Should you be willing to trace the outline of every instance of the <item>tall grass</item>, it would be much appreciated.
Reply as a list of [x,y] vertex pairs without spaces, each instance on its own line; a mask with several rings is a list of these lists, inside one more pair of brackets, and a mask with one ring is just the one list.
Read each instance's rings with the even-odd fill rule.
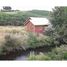
[[[29,48],[34,48],[42,46],[49,46],[49,47],[53,45],[53,39],[48,36],[45,36],[41,34],[38,36],[35,34],[26,32],[24,28],[25,27],[9,27],[5,26],[7,27],[0,27],[0,55],[5,55],[9,52],[17,50],[17,51],[21,50],[25,50]],[[34,59],[41,60],[49,60],[50,58],[48,55],[40,54],[39,55],[31,54],[29,58],[30,59],[34,58],[33,61]]]
[[26,41],[25,37],[24,39],[22,35],[18,35],[10,34],[5,36],[5,40],[4,40],[3,44],[0,43],[1,44],[0,49],[2,49],[1,52],[3,54],[7,54],[7,52],[18,50],[20,50],[24,49],[24,51],[27,47]]
[[25,32],[24,27],[18,27],[8,26],[10,27],[6,26],[7,27],[0,26],[0,56],[2,54],[6,54],[7,52],[12,51],[16,49],[16,50],[23,49],[25,50],[27,47],[27,41],[26,43],[28,36],[28,35],[26,31]]
[[41,53],[37,55],[33,54],[35,53],[30,53],[30,57],[29,55],[28,60],[43,60],[41,61],[46,60],[51,60],[51,56],[50,58],[49,56],[42,53]]
[[[25,27],[13,27],[11,26],[7,27],[9,26],[3,27],[1,25],[0,30],[0,43],[1,47],[0,48],[4,49],[4,51],[7,51],[5,52],[10,51],[11,51],[15,49],[18,49],[16,50],[20,49],[24,49],[25,50],[29,48],[34,48],[39,47],[44,45],[47,46],[45,45],[49,46],[52,45],[53,40],[51,39],[47,36],[45,36],[41,34],[38,36],[35,34],[26,32],[24,28]],[[50,42],[50,40],[51,40],[51,41]],[[51,44],[50,45],[50,43],[51,43]]]

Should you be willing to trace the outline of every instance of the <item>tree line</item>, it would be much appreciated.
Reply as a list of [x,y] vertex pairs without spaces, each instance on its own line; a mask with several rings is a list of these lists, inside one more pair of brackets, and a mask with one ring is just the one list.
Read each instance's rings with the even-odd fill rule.
[[0,25],[3,26],[10,25],[15,26],[19,26],[23,25],[24,21],[26,20],[27,16],[23,15],[24,14],[20,12],[13,14],[9,14],[4,12],[0,12]]

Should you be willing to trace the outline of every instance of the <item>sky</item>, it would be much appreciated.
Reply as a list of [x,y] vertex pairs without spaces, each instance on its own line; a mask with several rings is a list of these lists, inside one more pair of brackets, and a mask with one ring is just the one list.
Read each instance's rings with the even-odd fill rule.
[[0,0],[0,9],[2,9],[2,6],[11,6],[13,8],[11,9],[24,10],[37,10],[35,9],[42,10],[47,10],[51,11],[53,7],[54,8],[56,6],[67,6],[67,4],[66,0]]

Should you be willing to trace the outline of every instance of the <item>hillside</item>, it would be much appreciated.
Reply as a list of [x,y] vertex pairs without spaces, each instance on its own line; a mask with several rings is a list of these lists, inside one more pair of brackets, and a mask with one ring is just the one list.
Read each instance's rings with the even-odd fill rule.
[[9,12],[3,12],[9,14],[14,14],[21,13],[21,14],[31,17],[29,16],[36,17],[48,17],[50,12],[51,11],[41,10],[32,10],[28,11],[21,11]]
[[19,26],[23,25],[23,22],[27,19],[25,18],[32,17],[44,17],[49,18],[50,11],[49,13],[49,11],[41,10],[32,10],[30,11],[21,11],[7,12],[0,12],[0,24],[1,26],[6,25],[4,26],[8,25]]
[[27,11],[26,10],[25,15],[35,17],[48,17],[50,12],[49,11],[41,10],[30,10],[32,11]]

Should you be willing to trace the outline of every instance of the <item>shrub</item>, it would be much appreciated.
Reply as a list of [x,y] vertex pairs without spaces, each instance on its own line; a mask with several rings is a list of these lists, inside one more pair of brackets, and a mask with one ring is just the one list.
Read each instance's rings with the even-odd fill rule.
[[30,33],[28,37],[28,41],[27,42],[29,46],[30,47],[35,48],[38,44],[37,36],[36,36],[31,33]]
[[27,42],[28,42],[29,47],[35,48],[41,46],[49,46],[47,47],[54,45],[54,39],[51,37],[47,36],[43,36],[43,37],[31,34],[29,34],[29,37]]
[[67,60],[67,52],[65,53],[64,54],[64,60]]
[[63,45],[59,47],[56,47],[56,48],[52,50],[53,51],[48,53],[48,54],[51,58],[53,60],[63,60],[67,59],[67,45]]
[[48,37],[44,39],[44,44],[48,45],[49,46],[55,45],[54,44],[54,39],[53,38],[48,36]]
[[22,38],[24,37],[22,35],[12,34],[7,34],[9,35],[5,35],[5,40],[4,44],[0,46],[0,52],[3,52],[1,53],[6,54],[8,52],[18,50],[23,50],[21,49],[25,50],[28,46],[27,45],[26,38]]
[[38,54],[40,55],[36,55],[33,53],[32,52],[28,58],[30,60],[50,60],[51,58],[49,56],[42,53]]
[[47,46],[45,45],[49,46],[51,45],[50,42],[51,44],[50,38],[46,36],[45,37],[37,36],[35,33],[35,35],[31,33],[29,35],[27,34],[22,34],[24,35],[20,34],[9,33],[5,35],[5,41],[1,47],[2,47],[2,48],[1,52],[5,53],[9,51],[14,51],[15,49],[20,50],[18,49],[22,49],[26,50],[28,48],[34,48],[39,47],[44,45]]
[[[10,52],[8,51],[13,51],[17,46],[18,45],[20,44],[14,39],[10,37],[12,36],[8,35],[6,35],[5,38],[5,42],[3,46],[2,44],[2,52],[5,53]],[[16,42],[17,42],[17,43],[16,44]]]

